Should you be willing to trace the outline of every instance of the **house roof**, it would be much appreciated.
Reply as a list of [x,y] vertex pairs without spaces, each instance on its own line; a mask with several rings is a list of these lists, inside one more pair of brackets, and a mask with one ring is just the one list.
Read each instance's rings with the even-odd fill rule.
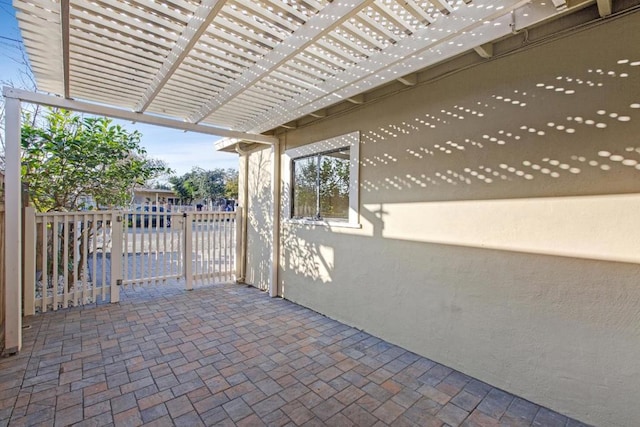
[[[473,49],[483,56],[491,56],[491,42],[594,1],[578,0],[568,4],[562,0],[170,0],[16,0],[14,4],[28,55],[40,90],[61,96],[204,125],[252,133],[262,133],[306,115],[321,115],[324,108],[346,100],[356,104],[363,101],[360,94],[394,80],[413,85],[412,73]],[[611,0],[599,0],[603,8],[611,7]]]
[[135,194],[136,193],[151,193],[166,194],[175,195],[174,191],[170,189],[157,189],[151,188],[139,187],[134,189]]

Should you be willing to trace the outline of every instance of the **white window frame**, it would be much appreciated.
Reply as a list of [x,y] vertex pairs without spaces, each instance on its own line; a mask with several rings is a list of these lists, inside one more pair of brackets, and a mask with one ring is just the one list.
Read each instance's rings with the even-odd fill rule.
[[[350,133],[331,138],[284,151],[283,174],[284,187],[288,197],[284,197],[283,208],[286,222],[337,227],[360,228],[359,217],[359,163],[360,131],[355,131]],[[333,220],[298,219],[291,216],[291,204],[293,192],[292,171],[293,160],[349,147],[350,151],[349,174],[349,212],[347,221]]]

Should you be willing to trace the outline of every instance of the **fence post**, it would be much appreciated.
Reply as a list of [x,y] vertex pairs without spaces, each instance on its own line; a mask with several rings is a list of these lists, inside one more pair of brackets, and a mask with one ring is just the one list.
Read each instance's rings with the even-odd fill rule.
[[183,257],[184,263],[185,285],[186,290],[193,290],[193,276],[192,253],[192,248],[193,244],[192,240],[193,232],[193,214],[190,212],[183,213],[184,247]]
[[5,321],[5,353],[12,354],[19,352],[22,346],[22,270],[21,249],[15,250],[13,248],[21,248],[22,243],[21,194],[21,174],[20,170],[21,140],[21,103],[18,98],[5,97],[5,192],[4,196],[5,208],[5,228],[4,233],[5,245],[3,270],[5,289],[4,311]]
[[123,241],[123,212],[113,212],[111,218],[111,261],[110,284],[110,297],[111,303],[115,303],[119,302],[119,287],[122,282]]
[[[23,252],[23,263],[24,269],[23,274],[24,316],[35,315],[35,296],[36,274],[36,241],[37,237],[36,230],[36,215],[34,207],[24,207],[24,229]],[[46,292],[46,287],[43,286],[44,292]],[[43,284],[45,279],[43,277]]]

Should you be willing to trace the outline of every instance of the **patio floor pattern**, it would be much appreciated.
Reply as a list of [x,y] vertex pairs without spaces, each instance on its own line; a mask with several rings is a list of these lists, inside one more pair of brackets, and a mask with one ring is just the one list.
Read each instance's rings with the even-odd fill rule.
[[81,307],[29,317],[25,321],[23,350],[18,355],[0,360],[0,426],[70,425],[87,426],[166,426],[236,425],[241,426],[318,426],[513,426],[578,427],[584,424],[505,392],[487,384],[286,300],[272,299],[257,289],[231,284],[201,287],[187,293],[179,285],[123,292],[121,303]]

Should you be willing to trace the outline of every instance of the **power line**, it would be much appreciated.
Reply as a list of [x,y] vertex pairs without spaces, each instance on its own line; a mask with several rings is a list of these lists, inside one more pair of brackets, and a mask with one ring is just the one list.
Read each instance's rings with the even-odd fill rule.
[[11,41],[19,43],[22,43],[22,41],[17,39],[1,36],[0,35],[0,39],[8,40]]

